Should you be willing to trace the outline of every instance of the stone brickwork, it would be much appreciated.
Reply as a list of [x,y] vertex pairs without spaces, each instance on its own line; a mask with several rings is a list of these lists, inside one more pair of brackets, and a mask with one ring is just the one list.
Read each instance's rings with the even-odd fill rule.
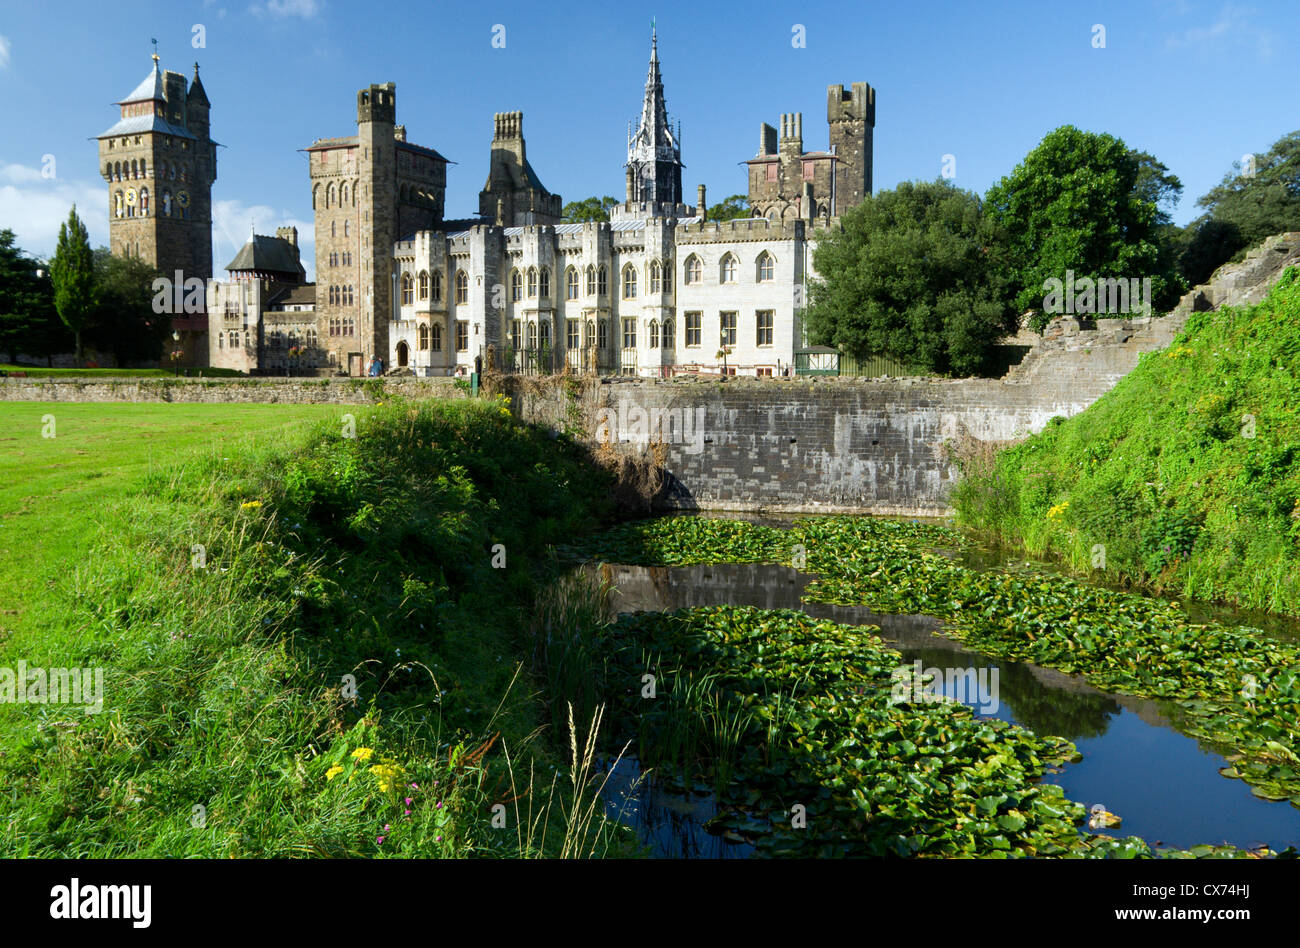
[[380,380],[340,379],[279,379],[57,378],[2,378],[0,382],[0,401],[83,402],[261,403],[316,404],[366,404],[393,398],[424,399],[433,398],[450,399],[467,397],[452,379],[385,378]]

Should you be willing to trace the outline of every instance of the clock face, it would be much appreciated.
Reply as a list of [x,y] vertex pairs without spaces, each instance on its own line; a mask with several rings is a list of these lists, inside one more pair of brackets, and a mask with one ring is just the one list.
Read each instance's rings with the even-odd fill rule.
[[135,206],[137,202],[137,191],[133,188],[129,188],[126,192],[125,199],[128,206]]
[[190,199],[187,191],[182,190],[178,192],[177,197],[178,204],[183,208],[188,207],[190,203]]

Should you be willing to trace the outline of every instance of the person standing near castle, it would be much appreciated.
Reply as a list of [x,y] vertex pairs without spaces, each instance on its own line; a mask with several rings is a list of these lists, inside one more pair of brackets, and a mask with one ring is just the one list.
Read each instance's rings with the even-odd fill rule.
[[382,362],[376,354],[372,359],[369,369],[369,376],[373,377],[377,377],[382,374],[383,366]]

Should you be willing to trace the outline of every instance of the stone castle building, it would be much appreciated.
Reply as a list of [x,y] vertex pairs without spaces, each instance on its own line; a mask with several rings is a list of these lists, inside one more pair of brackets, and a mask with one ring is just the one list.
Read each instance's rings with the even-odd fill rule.
[[[101,173],[108,186],[110,250],[115,254],[140,258],[169,278],[210,280],[212,273],[212,186],[216,178],[216,146],[210,135],[210,104],[196,68],[191,82],[175,71],[161,71],[156,53],[152,71],[133,91],[117,103],[121,112],[117,122],[97,137]],[[201,314],[173,314],[173,328],[180,333],[188,364],[203,364],[207,353],[206,318]]]
[[[357,135],[317,140],[307,148],[316,232],[315,310],[307,313],[307,291],[232,264],[230,282],[210,289],[213,361],[263,372],[280,365],[279,348],[295,350],[294,365],[301,370],[360,375],[377,355],[386,367],[427,375],[466,374],[482,358],[484,366],[519,371],[560,370],[653,375],[684,371],[772,374],[788,372],[803,341],[802,311],[816,234],[870,193],[875,93],[865,82],[828,91],[829,148],[824,152],[803,152],[801,116],[785,116],[780,140],[765,124],[759,156],[749,162],[751,218],[722,222],[706,221],[704,187],[698,187],[696,205],[683,202],[681,132],[669,124],[657,40],[654,36],[638,125],[628,140],[625,201],[611,209],[609,222],[562,223],[562,198],[546,189],[527,158],[521,111],[495,114],[488,173],[475,219],[445,219],[446,160],[435,149],[411,143],[397,117],[395,85],[372,85],[357,95]],[[229,335],[237,323],[239,335],[232,355]],[[294,305],[277,309],[276,292]]]

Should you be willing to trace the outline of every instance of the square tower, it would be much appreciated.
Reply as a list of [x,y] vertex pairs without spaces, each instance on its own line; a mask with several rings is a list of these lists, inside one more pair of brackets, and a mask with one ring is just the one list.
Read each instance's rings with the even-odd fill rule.
[[827,111],[830,145],[837,158],[834,187],[834,214],[838,216],[850,208],[856,206],[872,193],[873,137],[876,107],[875,90],[865,82],[855,82],[847,92],[841,84],[828,86]]

